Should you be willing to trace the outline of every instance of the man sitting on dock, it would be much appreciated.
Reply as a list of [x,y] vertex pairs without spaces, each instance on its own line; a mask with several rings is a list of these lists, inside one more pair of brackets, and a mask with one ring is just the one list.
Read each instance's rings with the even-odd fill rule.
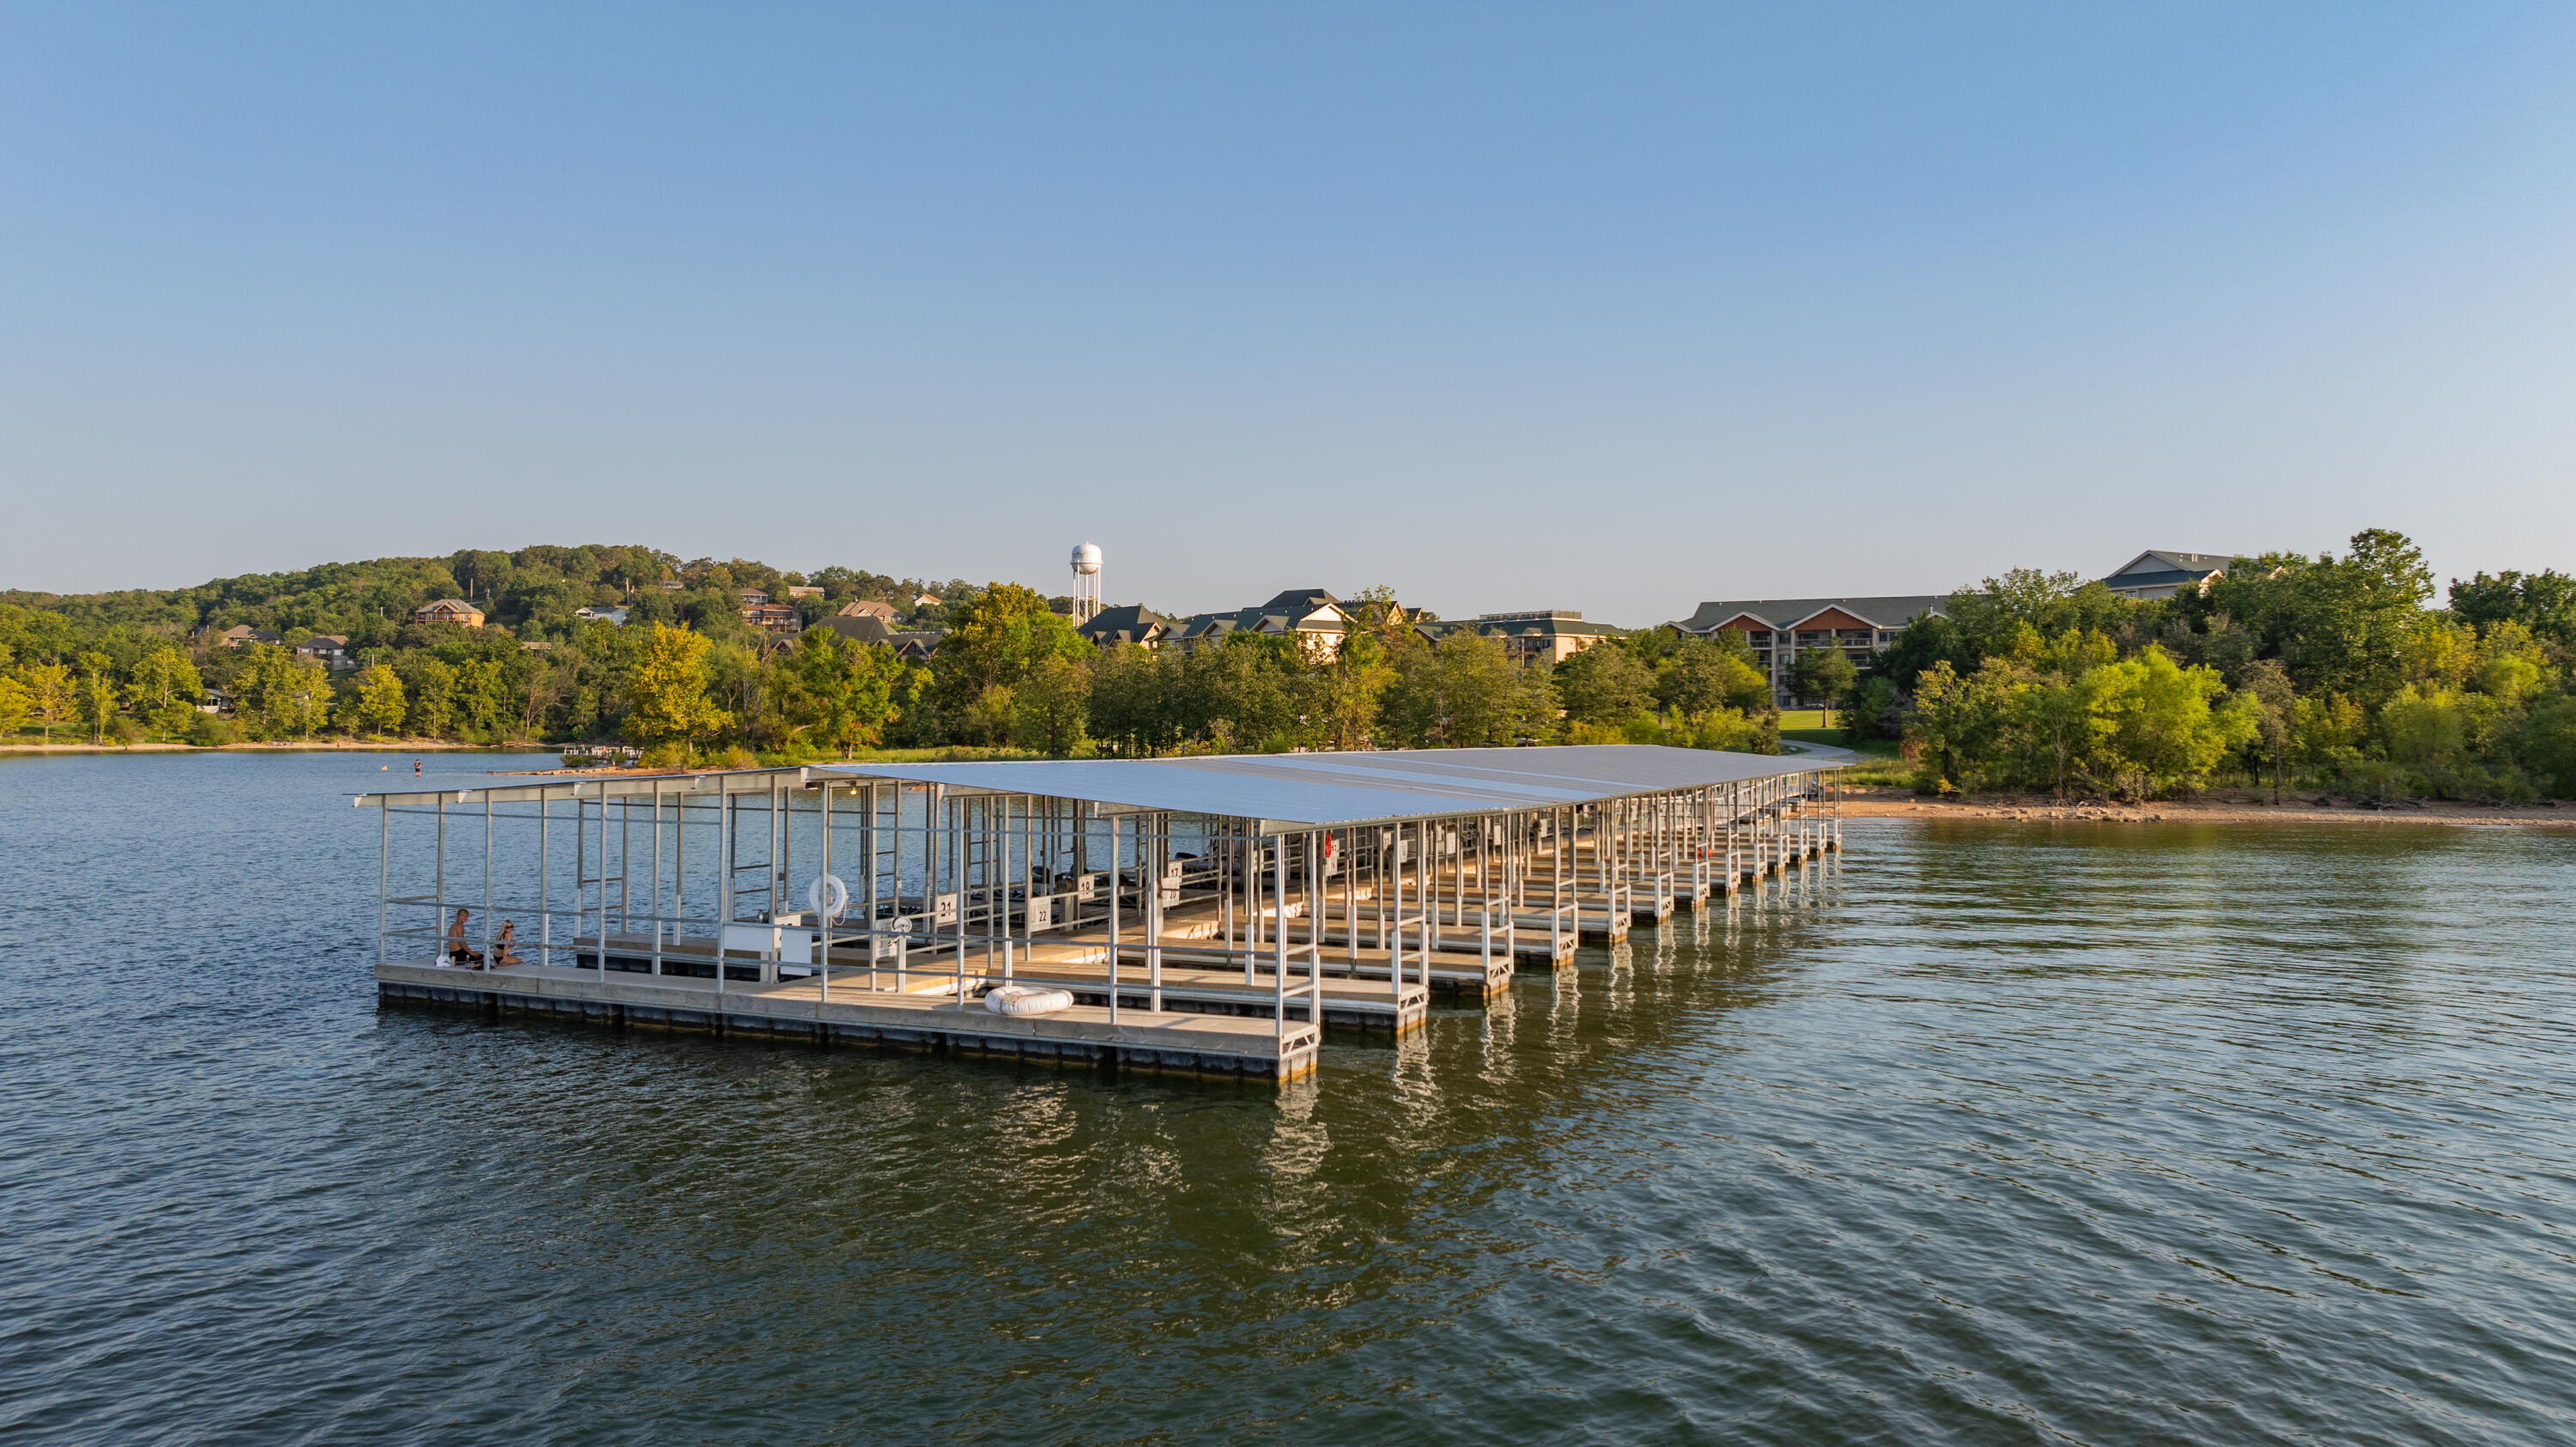
[[447,936],[446,949],[449,964],[455,967],[480,969],[484,964],[484,956],[468,947],[467,926],[469,911],[461,906],[456,912]]

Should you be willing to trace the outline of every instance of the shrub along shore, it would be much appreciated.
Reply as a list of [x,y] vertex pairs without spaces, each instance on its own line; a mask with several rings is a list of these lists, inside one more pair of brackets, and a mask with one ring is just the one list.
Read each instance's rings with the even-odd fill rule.
[[2272,554],[2239,562],[2204,588],[2145,603],[2067,575],[2020,570],[1950,596],[1946,616],[1917,619],[1846,693],[1846,726],[1855,741],[1898,744],[1902,757],[1864,770],[1862,778],[1905,779],[1926,794],[2022,792],[2056,799],[2174,799],[2232,783],[2284,800],[2300,792],[2381,803],[2407,798],[2505,803],[2576,795],[2576,580],[2549,570],[2451,581],[2447,607],[2432,607],[2433,581],[2411,541],[2374,529],[2354,536],[2345,555]]

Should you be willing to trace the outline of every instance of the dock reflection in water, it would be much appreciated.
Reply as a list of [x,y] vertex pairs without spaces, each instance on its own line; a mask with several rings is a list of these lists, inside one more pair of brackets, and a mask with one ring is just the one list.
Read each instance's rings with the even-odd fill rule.
[[[367,755],[54,759],[0,763],[0,1053],[0,1427],[25,1441],[888,1440],[977,1433],[1022,1440],[1201,1440],[1276,1431],[1324,1440],[2173,1440],[2538,1441],[2569,1436],[2568,1233],[2576,1224],[2576,837],[2501,830],[1851,823],[1849,866],[1826,860],[1518,982],[1491,1011],[1442,1005],[1404,1041],[1330,1038],[1313,1080],[1262,1088],[377,1009],[346,795],[380,777]],[[472,762],[432,758],[461,787]]]

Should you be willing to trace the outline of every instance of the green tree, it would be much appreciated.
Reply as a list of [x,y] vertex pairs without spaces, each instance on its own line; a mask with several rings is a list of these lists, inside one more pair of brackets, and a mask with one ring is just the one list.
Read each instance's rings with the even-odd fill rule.
[[1918,678],[1906,735],[1908,747],[1918,759],[1917,788],[1927,793],[1950,793],[1967,787],[1973,779],[1967,766],[1987,757],[1998,729],[1998,711],[1991,687],[1977,675],[1962,677],[1947,659],[1937,661]]
[[49,746],[51,728],[70,717],[75,704],[75,696],[69,669],[60,662],[30,666],[21,671],[21,679],[30,696],[30,711],[41,721],[44,742]]
[[1554,666],[1553,680],[1568,723],[1618,729],[1651,712],[1657,678],[1628,649],[1613,641],[1604,641],[1584,648]]
[[1771,701],[1768,679],[1754,667],[1740,633],[1723,629],[1721,638],[1686,636],[1672,643],[1657,666],[1653,698],[1665,710],[1688,717],[1714,709],[1731,709],[1747,715],[1768,709]]
[[623,725],[626,738],[647,748],[668,743],[686,751],[732,726],[732,715],[708,699],[706,664],[710,641],[695,632],[651,624],[628,684],[630,702]]
[[2354,534],[2345,557],[2272,554],[2240,566],[2212,582],[2205,596],[2191,606],[2231,617],[2255,634],[2261,655],[2281,658],[2302,694],[2335,693],[2374,708],[2406,683],[2410,651],[2420,632],[2422,604],[2432,593],[2431,575],[2413,544],[2401,534],[2377,528]]
[[1800,651],[1792,665],[1790,680],[1792,693],[1807,701],[1816,703],[1823,709],[1823,726],[1831,727],[1831,711],[1854,687],[1858,678],[1858,669],[1840,648],[1808,648]]
[[356,678],[357,700],[356,720],[377,738],[401,725],[409,709],[402,680],[392,668],[379,662],[364,668]]
[[1234,634],[1215,647],[1199,649],[1187,657],[1180,710],[1190,737],[1222,749],[1274,752],[1314,746],[1321,728],[1311,709],[1307,676],[1315,661],[1295,639]]
[[2497,623],[2515,622],[2564,649],[2576,649],[2576,578],[2546,570],[2529,577],[2517,571],[2504,571],[2492,577],[2482,571],[2466,584],[2454,578],[2448,587],[2451,611],[2483,634]]
[[1028,587],[994,582],[966,608],[956,627],[942,639],[932,662],[936,690],[951,709],[961,713],[994,686],[1015,689],[1046,662],[1059,658],[1080,662],[1094,656],[1093,645],[1073,631],[1068,619],[1051,611],[1045,599]]
[[405,692],[409,702],[407,726],[414,735],[433,738],[446,738],[454,725],[457,677],[456,669],[438,657],[411,658],[408,674],[404,679]]
[[2134,656],[2093,670],[2086,678],[2094,694],[2092,707],[2111,724],[2104,746],[2110,790],[2137,799],[2200,788],[2221,759],[2254,736],[2259,726],[2251,700],[2227,693],[2216,671],[2206,667],[2181,668],[2159,647],[2150,645]]
[[1152,649],[1123,643],[1103,652],[1095,662],[1089,700],[1089,732],[1114,752],[1125,757],[1149,757],[1177,747],[1190,732],[1182,710],[1186,688],[1184,655],[1171,648]]
[[1410,645],[1395,658],[1392,677],[1381,699],[1381,719],[1397,738],[1413,747],[1476,747],[1514,744],[1533,720],[1526,676],[1500,639],[1458,631],[1442,638],[1436,646]]
[[2530,711],[2522,727],[2518,751],[2525,766],[2555,798],[2576,798],[2576,695],[2560,695],[2544,701]]
[[267,692],[267,718],[275,731],[297,739],[307,739],[326,725],[332,695],[326,666],[318,660],[296,657],[291,651],[280,648],[279,682]]
[[795,727],[849,758],[857,748],[873,746],[903,707],[900,691],[909,683],[907,668],[891,649],[881,644],[860,645],[827,627],[806,630],[781,664],[791,681],[788,710]]
[[2109,632],[2136,613],[2141,605],[2073,572],[2046,573],[2033,569],[2015,569],[1974,587],[1959,590],[1946,598],[1947,624],[1926,629],[1924,644],[1945,633],[1955,635],[1969,656],[1956,661],[1963,672],[1969,662],[2009,653],[2016,632],[2025,627],[2047,639],[2069,632]]
[[81,674],[77,685],[78,705],[82,716],[92,727],[94,744],[102,743],[108,722],[118,711],[121,696],[111,671],[112,661],[106,654],[92,651],[80,654]]
[[1394,673],[1385,637],[1398,636],[1377,629],[1351,636],[1328,662],[1309,673],[1310,715],[1316,722],[1321,744],[1335,751],[1368,748],[1376,729],[1379,701]]
[[15,676],[0,675],[0,740],[12,737],[21,729],[32,710],[32,694],[25,684]]
[[176,648],[165,644],[141,656],[133,668],[132,693],[135,704],[166,737],[182,732],[193,720],[193,703],[203,696],[204,686],[198,670],[185,654]]
[[1088,703],[1092,677],[1089,671],[1069,658],[1049,658],[1014,692],[1009,730],[1013,744],[1058,758],[1068,757],[1081,750],[1087,740]]
[[2276,658],[2255,661],[2248,671],[2242,691],[2251,702],[2255,726],[2255,742],[2272,775],[2272,803],[2279,804],[2291,755],[2296,719],[2297,694],[2286,669]]

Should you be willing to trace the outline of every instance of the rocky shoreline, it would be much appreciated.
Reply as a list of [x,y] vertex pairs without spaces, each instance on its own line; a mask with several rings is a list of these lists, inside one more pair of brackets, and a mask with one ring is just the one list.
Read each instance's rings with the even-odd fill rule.
[[2547,804],[2487,805],[2449,801],[2400,800],[2383,805],[2360,804],[2308,794],[2288,795],[2279,806],[2240,791],[2135,805],[2099,800],[2060,800],[2045,796],[1964,796],[1937,798],[1893,788],[1857,788],[1846,793],[1843,808],[1848,817],[1960,818],[2034,822],[2132,822],[2434,824],[2460,826],[2515,826],[2576,829],[2576,808]]

